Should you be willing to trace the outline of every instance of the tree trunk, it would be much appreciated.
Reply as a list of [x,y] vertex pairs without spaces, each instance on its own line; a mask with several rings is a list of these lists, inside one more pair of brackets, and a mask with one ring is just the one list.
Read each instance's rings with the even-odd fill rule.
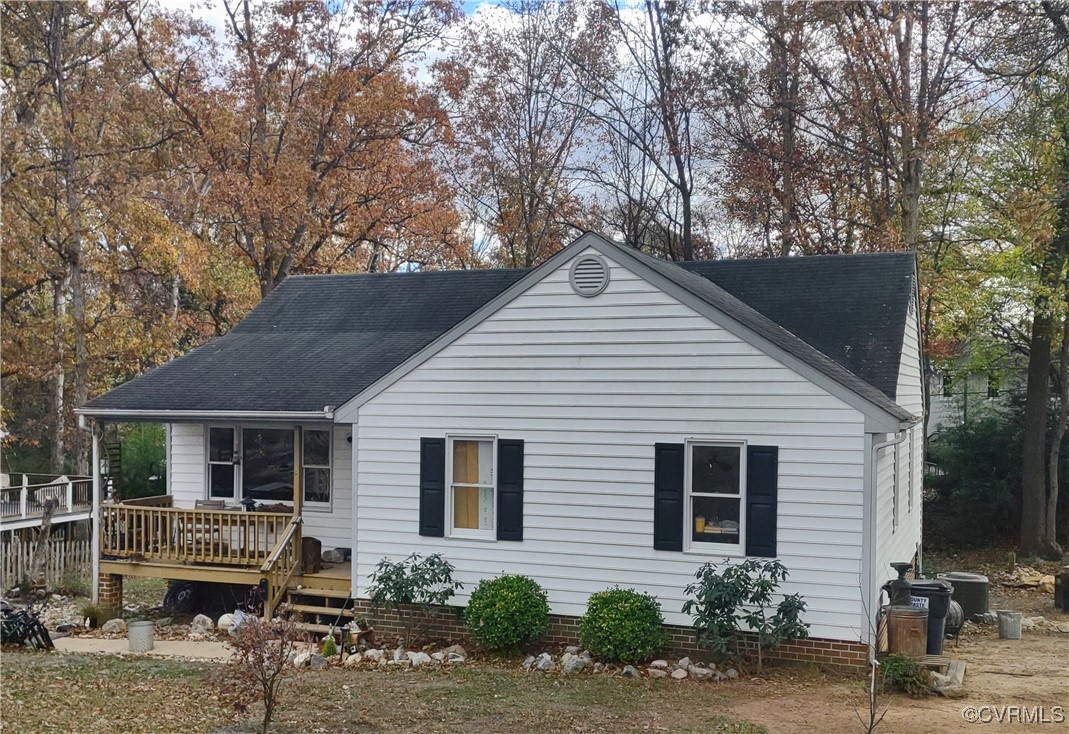
[[1033,317],[1029,347],[1022,459],[1022,497],[1020,551],[1022,556],[1053,556],[1057,551],[1047,539],[1046,506],[1047,502],[1046,461],[1046,439],[1049,398],[1049,376],[1051,352],[1052,322],[1047,298],[1037,298]]
[[66,471],[66,414],[65,391],[66,378],[65,349],[63,334],[66,318],[66,304],[65,279],[57,279],[54,284],[54,306],[53,347],[55,358],[55,364],[53,377],[52,414],[54,432],[52,448],[52,470],[61,474]]
[[1057,509],[1060,487],[1059,470],[1061,446],[1069,424],[1069,311],[1063,319],[1063,330],[1061,342],[1058,377],[1059,381],[1059,398],[1060,408],[1052,439],[1048,464],[1049,484],[1046,511],[1046,537],[1055,549],[1061,550],[1057,540]]
[[50,549],[50,539],[52,527],[52,518],[55,510],[59,504],[58,500],[50,498],[44,504],[41,526],[37,538],[37,542],[28,572],[28,578],[31,588],[45,587],[47,583],[45,569]]

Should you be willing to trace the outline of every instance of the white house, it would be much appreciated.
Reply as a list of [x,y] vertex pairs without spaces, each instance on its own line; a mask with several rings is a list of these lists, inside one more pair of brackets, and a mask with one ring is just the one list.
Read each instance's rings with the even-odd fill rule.
[[[165,501],[105,506],[99,513],[101,593],[106,597],[125,574],[194,578],[188,568],[204,567],[219,581],[268,576],[276,604],[301,573],[281,547],[295,538],[283,516],[306,537],[353,550],[350,570],[339,589],[365,599],[369,575],[380,558],[439,553],[454,564],[468,592],[483,578],[503,573],[529,574],[547,590],[554,615],[581,616],[590,593],[618,584],[657,595],[669,625],[690,624],[680,610],[684,589],[701,563],[748,556],[778,557],[791,572],[784,591],[804,594],[812,636],[820,642],[867,640],[881,585],[892,575],[888,563],[916,558],[921,537],[922,397],[914,257],[906,253],[676,264],[652,258],[588,233],[538,267],[528,271],[466,271],[288,278],[229,334],[91,401],[79,412],[92,421],[150,420],[168,423],[168,491]],[[208,501],[277,503],[271,531],[249,524],[261,513],[203,509]]]

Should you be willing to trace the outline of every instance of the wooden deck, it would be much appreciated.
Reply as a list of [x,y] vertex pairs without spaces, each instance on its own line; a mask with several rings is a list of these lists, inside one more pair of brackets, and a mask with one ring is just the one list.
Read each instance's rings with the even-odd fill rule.
[[92,479],[87,477],[61,476],[47,481],[30,484],[27,476],[23,475],[24,482],[16,486],[0,488],[0,531],[14,530],[39,526],[42,522],[46,506],[52,502],[55,506],[51,520],[55,524],[87,519],[91,516],[92,490]]
[[278,513],[174,508],[168,495],[101,506],[101,574],[249,585],[267,584],[266,613],[271,614],[292,590],[300,588],[326,596],[347,596],[351,588],[351,564],[327,564],[317,573],[302,574],[300,569],[301,519],[289,513]]

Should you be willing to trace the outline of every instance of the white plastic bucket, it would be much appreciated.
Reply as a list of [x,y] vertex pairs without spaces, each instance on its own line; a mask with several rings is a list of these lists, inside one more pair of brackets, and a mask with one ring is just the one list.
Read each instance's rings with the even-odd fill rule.
[[1002,639],[1017,640],[1021,639],[1022,629],[1022,613],[1009,610],[996,610],[999,628],[999,637]]
[[136,621],[128,623],[128,644],[130,652],[146,652],[154,649],[154,623],[151,621]]

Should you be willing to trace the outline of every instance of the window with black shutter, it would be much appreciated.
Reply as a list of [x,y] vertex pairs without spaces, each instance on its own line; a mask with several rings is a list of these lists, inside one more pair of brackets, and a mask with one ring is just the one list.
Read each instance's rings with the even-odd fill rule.
[[742,553],[749,556],[772,557],[776,555],[778,464],[778,446],[748,446],[743,443],[693,441],[686,444],[656,444],[655,449],[654,519],[654,549],[681,551],[688,547]]
[[426,438],[421,441],[420,535],[515,541],[523,540],[523,501],[524,441],[516,439],[498,439],[492,436],[448,436],[444,438]]

